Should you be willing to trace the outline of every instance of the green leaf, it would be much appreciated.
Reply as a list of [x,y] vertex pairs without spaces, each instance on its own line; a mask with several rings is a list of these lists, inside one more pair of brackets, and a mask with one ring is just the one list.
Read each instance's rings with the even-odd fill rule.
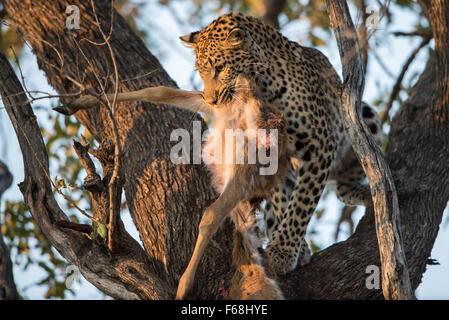
[[316,212],[316,218],[319,220],[322,216],[324,212],[324,210],[319,210],[317,211]]
[[315,244],[311,239],[309,242],[310,246],[310,248],[313,254],[314,253],[318,252],[322,249],[320,247]]
[[57,187],[60,188],[67,188],[66,184],[64,179],[59,179],[57,183]]
[[317,36],[313,35],[315,34],[310,34],[311,40],[312,47],[313,45],[314,47],[321,46],[325,46],[326,44],[326,42]]
[[98,226],[97,222],[93,221],[92,224],[92,228],[93,230],[91,234],[90,233],[90,237],[92,240],[96,240],[95,239],[98,235]]
[[99,224],[97,230],[98,234],[104,239],[108,238],[107,237],[107,229],[106,225],[103,224]]
[[397,0],[396,3],[398,5],[402,7],[409,7],[411,4],[411,0]]

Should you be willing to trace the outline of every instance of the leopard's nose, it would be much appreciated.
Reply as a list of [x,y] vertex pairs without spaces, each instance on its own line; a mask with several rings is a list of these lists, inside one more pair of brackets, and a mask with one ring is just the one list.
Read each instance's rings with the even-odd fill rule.
[[208,98],[204,98],[205,102],[208,104],[217,104],[218,100],[218,98],[216,97],[209,98],[208,96]]

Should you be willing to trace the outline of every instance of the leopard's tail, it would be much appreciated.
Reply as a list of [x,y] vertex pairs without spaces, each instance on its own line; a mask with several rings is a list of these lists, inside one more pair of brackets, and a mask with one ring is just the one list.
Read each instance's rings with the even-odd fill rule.
[[233,217],[236,228],[234,232],[233,263],[236,269],[232,281],[231,289],[229,293],[229,298],[234,300],[279,300],[284,299],[283,295],[276,282],[268,276],[263,264],[264,260],[259,250],[262,246],[258,224],[255,214],[254,206],[248,201],[242,201],[233,212]]

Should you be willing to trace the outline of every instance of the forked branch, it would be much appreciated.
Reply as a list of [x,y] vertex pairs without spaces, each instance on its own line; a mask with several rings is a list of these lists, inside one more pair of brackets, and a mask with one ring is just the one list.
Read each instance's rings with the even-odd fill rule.
[[4,102],[6,110],[17,135],[25,163],[25,177],[20,186],[24,199],[33,217],[38,223],[41,230],[62,256],[77,266],[85,278],[106,294],[119,299],[170,299],[174,294],[173,290],[150,269],[152,261],[135,240],[127,233],[122,233],[120,245],[113,257],[101,243],[97,243],[80,234],[70,230],[67,217],[62,211],[55,200],[48,175],[49,167],[48,158],[40,130],[30,105],[26,103],[27,98],[21,85],[5,56],[0,51],[0,92]]

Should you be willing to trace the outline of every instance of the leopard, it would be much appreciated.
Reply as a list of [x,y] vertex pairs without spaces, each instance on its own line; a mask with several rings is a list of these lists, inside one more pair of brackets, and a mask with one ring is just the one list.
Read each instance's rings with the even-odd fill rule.
[[[370,203],[371,195],[370,188],[366,181],[366,176],[354,150],[346,136],[340,143],[337,154],[333,162],[329,176],[327,186],[333,186],[337,198],[347,206],[365,206]],[[284,178],[283,182],[272,190],[271,199],[263,208],[265,224],[265,229],[269,239],[275,229],[276,230],[281,222],[293,189],[295,187],[296,177],[295,171],[292,167]],[[382,145],[384,135],[380,118],[376,110],[367,103],[362,101],[362,118],[377,144]],[[298,265],[303,266],[309,263],[311,258],[311,251],[306,241],[302,240],[299,249]]]
[[[280,276],[295,269],[298,263],[304,265],[310,261],[310,250],[305,239],[307,226],[317,206],[327,182],[332,180],[336,181],[336,193],[338,198],[349,205],[366,205],[371,199],[369,186],[365,183],[366,177],[344,130],[341,103],[342,82],[336,71],[324,54],[317,49],[304,46],[287,38],[276,29],[257,18],[236,12],[231,12],[220,16],[204,29],[190,33],[180,38],[185,44],[193,49],[196,57],[195,66],[204,82],[203,98],[206,103],[213,105],[228,103],[232,100],[235,93],[235,79],[242,74],[252,79],[256,84],[260,92],[260,99],[266,103],[273,104],[283,113],[287,123],[288,153],[290,167],[282,182],[271,190],[269,200],[263,209],[268,237],[268,244],[265,249],[271,268]],[[379,118],[375,109],[363,102],[362,107],[362,117],[379,144],[382,132]],[[214,77],[206,79],[205,75],[212,71]]]
[[[174,105],[188,110],[207,114],[216,109],[231,105],[238,95],[238,79],[244,77],[255,89],[258,103],[279,111],[285,124],[286,139],[286,151],[281,155],[287,163],[287,168],[278,182],[267,190],[266,205],[260,208],[263,213],[269,244],[262,249],[271,270],[278,275],[283,275],[310,261],[311,253],[305,238],[307,227],[327,184],[335,180],[337,197],[348,205],[368,205],[371,200],[370,189],[363,170],[344,129],[341,101],[342,83],[336,71],[325,55],[317,49],[301,45],[288,39],[276,29],[257,18],[236,12],[220,15],[207,27],[180,37],[185,44],[194,50],[196,67],[204,83],[204,91],[191,92],[165,87],[152,87],[130,92],[117,94],[118,101],[140,100]],[[383,135],[380,119],[375,109],[363,102],[360,110],[363,119],[377,143],[381,143]],[[98,98],[91,96],[80,97],[65,113],[69,114],[98,103]],[[243,194],[248,181],[238,175],[240,185],[234,186]],[[196,267],[200,255],[196,255]],[[188,290],[183,289],[180,298]],[[190,283],[194,277],[189,277]]]

